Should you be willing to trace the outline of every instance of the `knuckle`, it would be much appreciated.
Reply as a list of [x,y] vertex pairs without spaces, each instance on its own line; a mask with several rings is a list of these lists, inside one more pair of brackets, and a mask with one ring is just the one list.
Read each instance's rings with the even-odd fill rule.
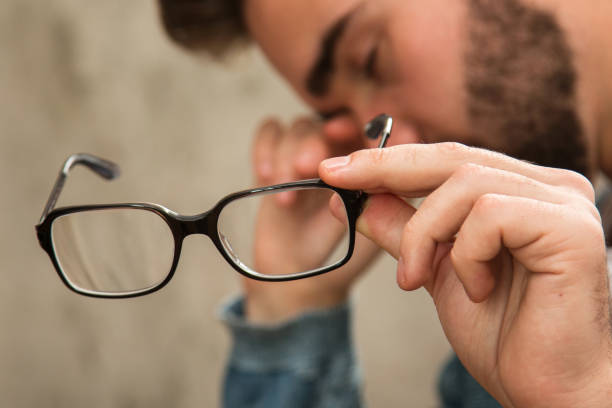
[[562,169],[557,169],[559,181],[561,185],[587,198],[590,202],[594,202],[595,198],[595,193],[594,188],[592,184],[586,177],[579,173],[570,170]]
[[[556,205],[548,206],[548,211],[553,211],[549,213],[556,217],[558,226],[562,226],[573,233],[574,237],[594,237],[599,237],[603,236],[603,229],[600,217],[594,205],[589,203],[585,205],[578,204],[574,203],[567,203],[563,205]],[[582,201],[585,203],[586,199]]]
[[373,149],[376,150],[380,150],[379,157],[381,164],[386,161],[390,162],[392,161],[404,163],[405,165],[412,166],[416,165],[417,163],[418,156],[422,154],[422,147],[425,145],[411,144],[405,144],[403,145],[398,145],[381,149]]
[[568,216],[568,221],[573,223],[576,231],[580,231],[580,235],[584,237],[593,237],[598,239],[602,238],[604,234],[603,229],[601,222],[598,218],[593,217],[590,212],[581,211],[577,211],[575,210],[569,214],[572,216]]
[[593,235],[601,238],[605,241],[603,228],[602,224],[590,216],[588,224],[590,227],[590,231]]
[[383,149],[377,148],[372,149],[368,149],[353,153],[352,155],[356,156],[357,159],[364,159],[368,161],[372,165],[378,167],[383,166],[387,162],[388,158],[388,153]]
[[458,156],[463,157],[470,148],[463,144],[456,142],[443,142],[435,145],[435,149],[436,148],[440,154],[452,157]]
[[575,203],[575,207],[580,210],[591,215],[596,219],[601,221],[600,213],[593,201],[587,197],[581,194],[573,194],[573,202]]
[[602,220],[601,215],[599,211],[596,207],[591,201],[584,197],[580,196],[577,201],[577,206],[580,211],[584,213],[589,215],[591,219],[595,221],[598,225],[602,225]]
[[586,217],[585,224],[589,227],[589,231],[597,235],[603,235],[603,229],[601,221],[602,220],[598,217],[597,219],[593,217]]
[[473,211],[479,214],[485,214],[497,211],[500,209],[503,203],[503,196],[498,194],[488,193],[480,196],[475,202],[473,207]]
[[463,240],[458,239],[453,246],[452,250],[450,252],[450,259],[452,263],[455,267],[457,267],[463,263],[464,263],[466,259],[465,252],[462,247],[463,245]]
[[451,177],[453,180],[461,183],[470,182],[477,178],[484,176],[487,172],[487,168],[483,166],[473,163],[468,162],[460,165],[454,172]]

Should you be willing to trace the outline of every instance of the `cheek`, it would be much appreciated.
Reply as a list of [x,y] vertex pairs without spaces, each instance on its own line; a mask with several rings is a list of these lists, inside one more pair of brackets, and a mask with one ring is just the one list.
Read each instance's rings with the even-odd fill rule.
[[393,68],[392,83],[388,84],[383,91],[396,105],[401,106],[404,115],[409,117],[421,126],[433,129],[435,133],[453,135],[463,135],[469,133],[469,126],[465,104],[463,50],[465,41],[461,23],[463,19],[462,12],[458,5],[442,7],[443,12],[435,13],[436,7],[418,2],[410,12],[396,18],[389,28],[389,44]]

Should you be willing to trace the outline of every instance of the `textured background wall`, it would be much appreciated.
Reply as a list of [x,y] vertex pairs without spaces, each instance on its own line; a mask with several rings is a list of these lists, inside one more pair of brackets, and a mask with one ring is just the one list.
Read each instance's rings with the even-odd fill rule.
[[[276,114],[287,119],[304,110],[254,50],[222,66],[184,53],[166,41],[157,22],[157,11],[152,1],[4,0],[0,2],[0,222],[0,407],[217,407],[218,394],[229,338],[214,316],[217,303],[238,290],[236,277],[205,237],[187,240],[179,270],[170,286],[152,296],[131,300],[102,301],[78,296],[64,288],[35,238],[34,228],[62,160],[71,153],[85,150],[119,162],[123,171],[121,179],[109,184],[78,167],[71,176],[59,205],[98,202],[139,201],[157,202],[182,213],[195,213],[209,208],[224,194],[251,186],[248,164],[250,135],[262,116]],[[366,395],[371,407],[435,406],[435,377],[448,349],[431,303],[425,293],[403,294],[396,286],[393,260],[383,257],[357,287],[355,331],[366,378]]]

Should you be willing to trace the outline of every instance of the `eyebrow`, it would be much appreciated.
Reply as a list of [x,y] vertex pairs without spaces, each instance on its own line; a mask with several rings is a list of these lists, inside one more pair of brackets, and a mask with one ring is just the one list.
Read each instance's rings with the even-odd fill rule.
[[320,46],[320,50],[315,62],[310,70],[306,80],[306,89],[314,96],[320,97],[325,95],[329,90],[331,77],[335,70],[334,62],[334,58],[337,45],[345,30],[350,19],[358,7],[354,8],[356,9],[351,10],[335,22],[327,31],[324,35]]

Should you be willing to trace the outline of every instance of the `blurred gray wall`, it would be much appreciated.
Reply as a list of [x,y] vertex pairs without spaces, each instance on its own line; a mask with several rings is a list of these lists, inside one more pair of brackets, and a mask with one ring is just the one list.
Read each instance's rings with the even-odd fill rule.
[[[187,239],[178,271],[170,285],[152,296],[129,300],[95,300],[73,294],[63,286],[35,238],[34,229],[62,161],[72,152],[92,152],[120,163],[122,178],[110,184],[79,168],[71,175],[59,205],[127,201],[154,201],[187,215],[210,208],[222,195],[250,186],[249,155],[250,137],[261,118],[272,113],[287,119],[305,110],[253,49],[223,65],[185,54],[167,41],[160,29],[154,1],[6,0],[0,1],[0,277],[0,407],[216,407],[229,338],[214,316],[219,302],[238,291],[237,278],[205,237]],[[366,397],[371,407],[435,407],[435,376],[448,350],[431,302],[424,292],[404,293],[395,286],[395,266],[392,259],[382,258],[357,287],[355,331],[366,382]]]

